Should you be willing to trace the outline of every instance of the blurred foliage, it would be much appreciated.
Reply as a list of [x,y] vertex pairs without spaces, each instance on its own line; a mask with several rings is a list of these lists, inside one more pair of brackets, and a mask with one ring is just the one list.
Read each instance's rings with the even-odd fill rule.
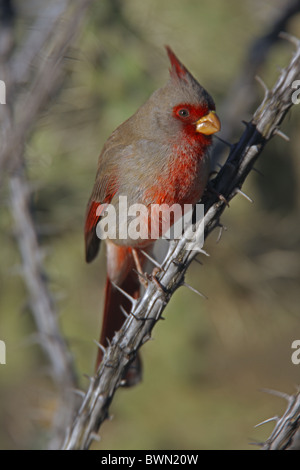
[[[195,263],[189,269],[187,281],[209,297],[206,301],[184,288],[175,294],[165,312],[166,321],[158,324],[153,333],[155,341],[147,343],[142,351],[144,363],[144,382],[133,390],[118,390],[111,408],[114,419],[105,423],[101,431],[102,441],[93,448],[114,449],[248,449],[250,441],[266,439],[272,428],[272,423],[254,430],[253,425],[284,410],[284,402],[259,392],[264,386],[292,393],[294,385],[299,383],[299,367],[291,363],[291,342],[300,338],[299,307],[300,258],[299,251],[300,112],[296,105],[283,125],[291,140],[289,144],[276,137],[269,143],[257,165],[263,176],[252,171],[244,189],[256,202],[252,205],[242,198],[235,198],[222,218],[227,230],[217,244],[217,233],[212,234],[205,246],[211,257],[203,259],[203,267]],[[133,113],[156,88],[164,84],[168,77],[168,64],[163,46],[168,43],[192,72],[214,97],[218,107],[225,97],[253,41],[265,32],[272,19],[285,5],[286,1],[234,0],[191,0],[184,2],[177,0],[106,0],[94,3],[79,39],[65,59],[66,77],[61,90],[38,121],[34,132],[26,146],[28,173],[33,189],[33,201],[50,284],[59,309],[61,324],[77,363],[83,387],[87,385],[83,373],[92,374],[96,351],[94,342],[100,330],[105,263],[104,248],[95,264],[85,265],[83,249],[83,227],[86,204],[93,184],[98,156],[103,144],[114,128]],[[34,341],[35,328],[26,301],[26,292],[20,275],[21,265],[14,237],[6,190],[1,188],[0,337],[7,344],[7,365],[0,365],[0,448],[39,448],[45,445],[56,403],[56,395],[47,372],[47,361]],[[260,74],[269,86],[273,84],[280,68],[288,63],[292,50],[291,44],[280,42],[272,50]],[[18,34],[25,34],[34,19],[34,0],[16,2]],[[289,31],[300,38],[300,19],[298,14],[289,24]],[[237,115],[237,123],[247,117]]]

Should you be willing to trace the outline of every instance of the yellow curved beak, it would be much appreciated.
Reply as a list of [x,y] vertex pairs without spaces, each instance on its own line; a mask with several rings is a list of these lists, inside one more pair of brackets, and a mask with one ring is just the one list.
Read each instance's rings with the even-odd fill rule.
[[219,119],[215,111],[210,111],[208,114],[199,119],[196,123],[196,131],[205,135],[211,135],[221,130],[221,124]]

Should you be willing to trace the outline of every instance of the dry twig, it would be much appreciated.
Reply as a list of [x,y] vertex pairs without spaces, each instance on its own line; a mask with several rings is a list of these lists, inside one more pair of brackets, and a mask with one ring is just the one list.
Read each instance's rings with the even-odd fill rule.
[[[14,38],[13,21],[14,9],[10,10],[11,19],[6,17],[1,32],[0,64],[1,76],[5,80],[7,91],[7,105],[1,107],[1,131],[0,174],[3,178],[7,169],[10,176],[10,190],[11,211],[15,224],[15,234],[22,260],[22,273],[28,291],[31,308],[38,332],[36,336],[50,363],[52,377],[59,389],[60,403],[58,412],[55,416],[54,435],[49,447],[56,448],[61,444],[63,428],[72,418],[77,406],[77,397],[69,390],[76,388],[77,380],[72,358],[66,341],[60,330],[56,308],[46,278],[43,262],[43,255],[32,214],[30,200],[30,187],[25,171],[24,143],[37,120],[40,112],[47,105],[52,94],[58,90],[63,76],[63,58],[79,30],[85,12],[92,0],[80,0],[75,4],[69,0],[48,2],[46,10],[37,18],[31,32],[14,54]],[[22,86],[23,93],[19,93]]]
[[277,391],[265,389],[264,391],[284,399],[286,400],[288,404],[285,413],[280,417],[276,416],[259,423],[256,427],[271,421],[275,421],[276,423],[274,429],[268,439],[263,443],[261,445],[262,450],[300,450],[300,390],[294,395],[290,395]]

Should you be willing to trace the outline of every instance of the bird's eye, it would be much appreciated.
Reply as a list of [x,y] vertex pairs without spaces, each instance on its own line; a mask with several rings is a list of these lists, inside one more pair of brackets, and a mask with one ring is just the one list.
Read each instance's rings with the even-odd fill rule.
[[178,110],[178,115],[181,117],[185,118],[189,116],[190,114],[188,110],[188,109],[183,108]]

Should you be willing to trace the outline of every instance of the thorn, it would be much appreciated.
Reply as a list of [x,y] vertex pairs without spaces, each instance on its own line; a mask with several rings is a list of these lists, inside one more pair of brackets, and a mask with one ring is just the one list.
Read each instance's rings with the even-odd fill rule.
[[206,250],[201,249],[197,249],[198,253],[200,253],[208,257],[210,257],[210,254],[205,251]]
[[90,435],[92,439],[98,442],[102,439],[101,438],[100,435],[96,434],[97,433],[92,432]]
[[287,142],[290,142],[290,138],[280,130],[277,127],[274,131],[274,134],[278,136],[279,137],[280,137]]
[[252,170],[259,174],[259,175],[264,177],[265,175],[259,170],[255,167],[252,167]]
[[274,417],[272,417],[263,421],[259,423],[254,426],[256,428],[267,423],[272,421],[276,421],[277,422],[279,418],[276,416]]
[[82,390],[78,389],[73,389],[75,388],[71,389],[71,391],[77,395],[82,396],[80,397],[84,398],[86,394]]
[[252,203],[253,203],[253,200],[246,194],[238,188],[236,188],[235,191],[237,193],[244,197],[245,199]]
[[139,276],[146,281],[148,281],[147,276],[144,274],[140,272],[134,268],[131,269]]
[[261,391],[267,393],[271,394],[275,396],[277,396],[284,399],[289,402],[290,402],[293,397],[283,392],[282,392],[275,390],[262,388]]
[[215,134],[215,138],[218,140],[222,143],[229,147],[231,150],[234,146],[235,145],[228,142],[220,137],[216,135]]
[[127,313],[125,309],[121,304],[120,307],[119,307],[125,317],[126,318],[130,317],[130,314]]
[[219,243],[221,239],[223,232],[223,226],[221,226],[223,225],[219,226],[219,231],[218,236],[216,242],[217,243]]
[[94,383],[95,379],[94,377],[89,375],[85,373],[84,372],[83,376],[88,379],[90,383]]
[[183,281],[182,286],[184,286],[188,288],[195,293],[206,299],[208,299],[208,297],[202,293],[200,292],[196,289],[191,286],[185,282],[184,283]]
[[137,300],[135,299],[127,293],[115,283],[111,281],[112,285],[121,293],[131,302],[133,306],[135,306],[137,302]]
[[106,348],[100,343],[96,340],[94,339],[93,341],[103,353],[104,355],[106,351]]
[[298,38],[294,36],[289,34],[289,33],[282,31],[279,34],[279,36],[280,38],[288,41],[297,47],[298,47],[300,42]]
[[255,79],[262,87],[265,93],[265,95],[264,100],[268,98],[269,96],[270,91],[269,90],[267,86],[263,80],[262,78],[257,75],[256,74]]
[[161,269],[162,269],[160,264],[152,257],[146,252],[144,250],[140,249],[140,252],[149,260],[156,266]]
[[220,224],[218,225],[220,229],[219,228],[219,233],[217,238],[216,243],[219,243],[221,239],[223,232],[223,231],[227,231],[227,227],[222,224],[218,223]]

